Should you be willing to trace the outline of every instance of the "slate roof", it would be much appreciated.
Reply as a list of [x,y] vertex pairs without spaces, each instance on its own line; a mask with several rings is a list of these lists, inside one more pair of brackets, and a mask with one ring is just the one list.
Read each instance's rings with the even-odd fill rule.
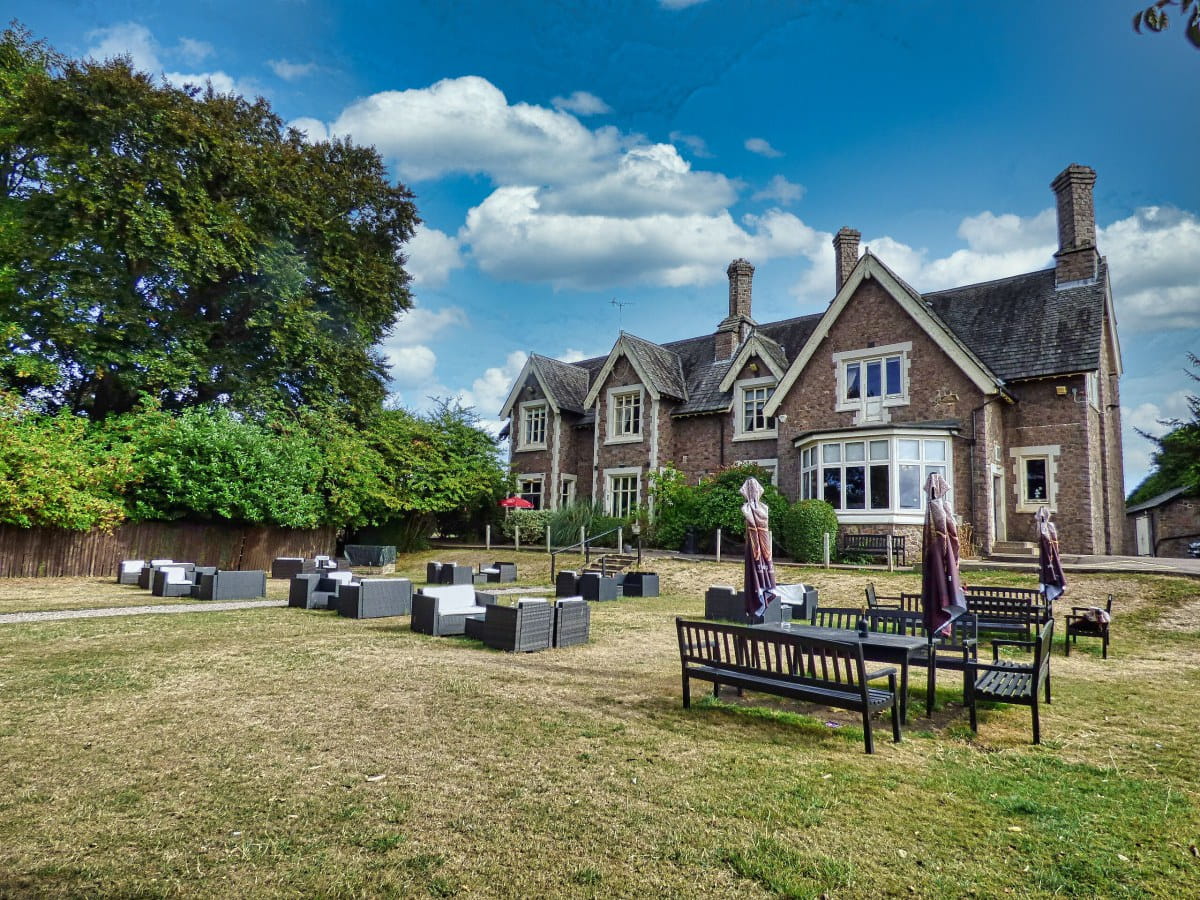
[[1131,514],[1160,506],[1180,496],[1185,495],[1188,491],[1188,486],[1180,486],[1167,491],[1140,503],[1126,507],[1126,513]]
[[532,353],[531,359],[538,375],[547,390],[561,409],[580,414],[584,414],[584,399],[587,393],[590,380],[589,372],[578,366]]
[[[933,420],[891,423],[893,427],[918,430],[955,431],[963,430],[963,423],[957,419],[947,419],[945,420]],[[849,428],[843,425],[831,428],[813,429],[797,434],[792,443],[797,446],[817,435],[830,434],[838,434],[859,429],[853,427]]]
[[1056,290],[1054,269],[1040,271],[923,295],[925,303],[1001,378],[1008,381],[1099,369],[1108,270],[1103,266],[1099,277],[1094,283]]
[[[1099,369],[1106,299],[1107,269],[1102,265],[1097,281],[1057,291],[1054,268],[922,295],[897,277],[897,281],[929,310],[963,346],[1000,380],[1009,381]],[[673,411],[673,418],[728,411],[733,404],[733,392],[718,390],[733,360],[714,360],[713,333],[659,345],[622,331],[628,349],[659,393],[684,401]],[[540,370],[547,379],[561,406],[583,416],[575,425],[591,426],[594,412],[583,409],[582,401],[607,360],[607,355],[569,364],[538,356]],[[755,326],[755,331],[776,363],[786,370],[812,334],[824,314],[820,313]],[[948,427],[950,422],[912,423],[909,427]]]

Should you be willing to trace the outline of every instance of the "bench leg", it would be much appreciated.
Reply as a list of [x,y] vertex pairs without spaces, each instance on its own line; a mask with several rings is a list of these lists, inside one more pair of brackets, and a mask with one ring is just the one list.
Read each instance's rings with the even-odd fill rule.
[[1102,658],[1107,660],[1107,652],[1109,641],[1109,635],[1107,629],[1106,629],[1102,637]]
[[1064,636],[1064,646],[1065,656],[1069,657],[1070,653],[1071,636],[1069,632]]
[[[866,754],[873,754],[874,750],[872,729],[869,709],[864,707],[863,714],[863,722],[865,750]],[[895,702],[893,702],[893,711],[895,708]]]
[[926,705],[927,713],[927,717],[932,717],[934,709],[936,682],[936,666],[931,658],[927,673],[927,700]]
[[908,665],[907,661],[902,665],[900,694],[895,702],[900,702],[900,713],[902,721],[907,725],[907,704],[909,673]]
[[[902,714],[897,708],[897,702],[894,695],[894,697],[891,709],[891,715],[893,735],[894,742],[900,742],[902,738],[901,735],[901,722]],[[893,689],[894,694],[895,680],[895,675],[889,675],[889,687]],[[907,665],[904,670],[907,674]]]
[[683,706],[685,709],[690,708],[690,680],[686,672],[682,677],[682,686]]
[[967,685],[967,695],[966,699],[969,707],[969,718],[971,731],[978,733],[977,720],[977,713],[975,693],[973,680],[968,680]]
[[1036,745],[1040,744],[1040,732],[1039,711],[1036,693],[1035,690],[1031,706],[1032,710],[1033,738],[1033,743]]

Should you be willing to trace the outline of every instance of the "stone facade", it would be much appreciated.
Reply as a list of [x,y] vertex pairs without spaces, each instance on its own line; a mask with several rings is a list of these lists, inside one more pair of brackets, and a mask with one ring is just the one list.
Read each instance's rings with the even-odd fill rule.
[[[1036,508],[1045,503],[1054,513],[1064,553],[1119,553],[1125,525],[1119,406],[1120,359],[1105,268],[1096,251],[1092,201],[1094,171],[1073,165],[1054,180],[1061,242],[1054,269],[923,296],[901,282],[877,257],[858,254],[859,232],[844,227],[834,240],[836,292],[825,313],[760,325],[752,319],[752,264],[739,259],[728,265],[728,313],[709,334],[658,346],[623,334],[608,356],[569,365],[544,358],[518,381],[501,415],[510,418],[514,471],[546,474],[546,505],[558,504],[563,475],[576,478],[575,497],[607,501],[610,473],[637,474],[641,503],[648,501],[648,474],[670,463],[693,482],[742,460],[774,465],[777,485],[791,498],[836,495],[844,530],[904,533],[918,554],[923,503],[913,504],[913,479],[940,467],[951,479],[954,506],[975,547],[987,554],[998,541],[1033,541]],[[549,405],[546,448],[521,449],[521,410],[544,398]],[[640,421],[635,434],[612,434],[614,396],[638,391]],[[829,462],[824,454],[845,452],[843,462]]]

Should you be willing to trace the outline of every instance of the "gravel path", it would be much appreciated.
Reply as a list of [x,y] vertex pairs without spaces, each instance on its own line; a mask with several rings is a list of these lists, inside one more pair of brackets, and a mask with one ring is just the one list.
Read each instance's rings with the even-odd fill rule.
[[141,606],[11,613],[0,614],[0,624],[67,620],[71,619],[153,614],[169,614],[199,612],[208,612],[288,606],[286,601],[261,600],[255,601],[207,602],[203,604],[186,604]]

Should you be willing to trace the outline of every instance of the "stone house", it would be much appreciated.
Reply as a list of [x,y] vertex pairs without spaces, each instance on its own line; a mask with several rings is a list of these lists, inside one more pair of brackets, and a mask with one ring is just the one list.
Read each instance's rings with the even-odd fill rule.
[[1186,487],[1177,487],[1140,503],[1128,506],[1126,510],[1127,520],[1125,552],[1130,555],[1173,557],[1187,557],[1189,544],[1200,539],[1200,494],[1189,492]]
[[770,323],[757,323],[752,314],[753,265],[741,258],[728,265],[728,313],[709,334],[659,344],[622,332],[607,356],[569,364],[533,353],[501,409],[510,440],[511,466],[523,495],[540,507],[553,508],[577,498],[599,498],[614,515],[648,504],[648,474],[670,462],[692,482],[729,464],[751,460],[766,468],[788,498],[824,498],[836,508],[843,531],[919,533],[924,513],[921,486],[930,471],[941,471],[953,485],[955,507],[982,552],[995,552],[1003,542],[1035,540],[1034,513],[1043,504],[1054,512],[1064,552],[1117,553],[1123,545],[1124,505],[1118,381],[1122,366],[1107,267],[1097,248],[1093,202],[1094,170],[1072,164],[1055,179],[1059,243],[1054,268],[932,293],[919,294],[870,252],[859,254],[860,232],[843,227],[834,238],[836,281],[833,298],[824,312]]

